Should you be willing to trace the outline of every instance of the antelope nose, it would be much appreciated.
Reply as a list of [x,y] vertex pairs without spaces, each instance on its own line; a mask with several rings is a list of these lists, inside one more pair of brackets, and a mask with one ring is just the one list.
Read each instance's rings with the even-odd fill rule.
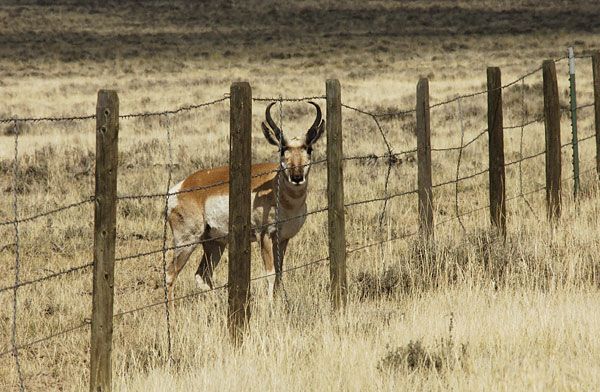
[[302,183],[304,179],[303,175],[291,175],[291,177],[290,178],[293,183],[298,184]]

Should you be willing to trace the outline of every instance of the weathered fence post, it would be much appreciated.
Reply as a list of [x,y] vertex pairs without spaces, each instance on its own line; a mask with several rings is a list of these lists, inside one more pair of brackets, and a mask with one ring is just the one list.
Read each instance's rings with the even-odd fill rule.
[[500,68],[496,67],[488,67],[487,69],[488,123],[489,153],[489,185],[490,217],[492,226],[498,230],[505,238],[506,234],[506,207],[505,202],[506,198],[505,185],[505,164],[504,151],[502,94],[501,73]]
[[594,96],[594,103],[595,125],[596,155],[596,166],[597,174],[600,179],[600,52],[594,52],[592,59],[593,74]]
[[327,134],[327,183],[328,205],[328,223],[330,270],[331,297],[334,310],[342,309],[346,305],[347,297],[346,255],[345,230],[344,194],[343,185],[343,150],[341,102],[341,89],[339,81],[334,79],[326,81],[326,96],[327,118],[326,122]]
[[228,308],[228,325],[231,337],[236,345],[243,343],[243,335],[250,317],[249,298],[250,294],[251,238],[251,135],[252,97],[251,88],[248,82],[236,82],[231,85],[230,94],[230,157],[229,208],[229,221]]
[[560,117],[559,100],[556,73],[555,64],[553,60],[547,60],[543,62],[543,79],[544,101],[546,157],[546,193],[547,211],[548,219],[552,220],[560,217],[561,213],[561,150]]
[[114,271],[116,228],[118,147],[119,115],[119,101],[116,91],[108,90],[99,90],[98,95],[96,113],[96,158],[95,191],[94,235],[92,312],[91,323],[90,392],[103,392],[112,390],[112,354]]
[[571,118],[572,140],[573,157],[572,158],[573,171],[574,189],[574,198],[577,198],[579,192],[580,184],[579,156],[578,141],[577,116],[576,84],[575,69],[575,59],[573,47],[569,47],[568,50],[569,70],[570,92],[570,106]]
[[419,231],[422,239],[428,241],[432,239],[434,235],[432,193],[431,149],[430,134],[429,84],[427,78],[421,78],[417,84],[416,101],[417,156],[418,164],[418,200],[419,222]]

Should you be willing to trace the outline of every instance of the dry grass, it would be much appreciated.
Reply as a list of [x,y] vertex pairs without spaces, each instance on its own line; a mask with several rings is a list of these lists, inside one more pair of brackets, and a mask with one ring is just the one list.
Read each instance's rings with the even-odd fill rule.
[[[528,195],[533,213],[521,197],[508,202],[509,236],[505,244],[488,231],[487,209],[463,216],[464,231],[456,220],[442,224],[456,214],[454,185],[435,188],[436,247],[423,253],[411,237],[349,254],[350,302],[346,313],[337,316],[329,311],[327,262],[291,272],[284,277],[291,305],[265,306],[265,282],[254,281],[252,325],[241,351],[229,345],[226,327],[226,291],[218,291],[179,302],[173,319],[174,366],[167,367],[164,307],[160,306],[117,318],[115,326],[114,379],[116,390],[448,390],[593,390],[600,383],[599,312],[598,186],[593,170],[582,177],[582,198],[576,203],[571,199],[571,181],[564,181],[564,214],[556,228],[545,223],[544,192]],[[250,80],[255,96],[322,96],[326,77],[340,78],[345,103],[383,113],[413,107],[417,77],[429,76],[432,103],[484,88],[486,65],[502,66],[504,83],[540,65],[543,59],[563,56],[569,43],[584,54],[600,46],[597,30],[600,8],[587,2],[546,2],[542,12],[538,1],[501,2],[375,2],[340,5],[308,1],[276,7],[266,1],[234,2],[224,11],[215,6],[159,3],[94,6],[29,4],[0,6],[2,106],[0,117],[93,113],[97,88],[118,88],[123,113],[171,108],[222,97],[233,80]],[[228,104],[221,104],[175,116],[121,121],[119,194],[164,192],[167,188],[166,126],[173,128],[174,181],[199,168],[227,164]],[[94,192],[94,121],[26,124],[20,128],[17,192],[21,217],[84,199]],[[27,280],[91,261],[92,203],[20,225],[21,280]],[[82,322],[90,316],[91,274],[88,270],[18,290],[18,339],[24,343]],[[86,390],[89,330],[85,328],[20,351],[27,388],[33,390]],[[416,229],[416,197],[408,196],[390,200],[383,229],[378,224],[382,202],[347,209],[347,241],[350,248],[411,233]],[[117,254],[123,256],[161,248],[163,199],[120,202],[118,211]],[[161,254],[117,263],[115,283],[116,313],[163,300]],[[347,202],[383,196],[386,167],[384,160],[364,159],[347,162],[345,184]],[[345,156],[381,154],[388,152],[372,119],[344,109]],[[290,248],[285,267],[299,266],[327,255],[326,214],[313,214]],[[542,113],[541,73],[504,91],[505,126],[520,123],[523,107],[529,120]],[[0,221],[12,220],[12,161],[15,143],[10,126],[0,130]],[[432,109],[433,147],[450,147],[461,143],[457,103]],[[413,117],[386,118],[381,125],[395,152],[415,148]],[[486,100],[484,95],[460,101],[466,142],[486,127]],[[486,174],[459,183],[459,209],[463,213],[488,204]],[[389,194],[411,190],[416,186],[416,156],[410,153],[392,165]],[[0,226],[0,288],[14,283],[14,227]],[[460,177],[487,168],[487,141],[483,136],[461,155]],[[313,118],[305,103],[284,104],[284,124],[290,135],[300,135]],[[457,152],[436,152],[433,157],[434,184],[454,179],[457,171]],[[254,161],[277,159],[258,129],[265,104],[254,103]],[[309,210],[326,206],[325,166],[317,164],[312,171]],[[522,163],[524,193],[544,185],[543,156]],[[0,293],[0,351],[10,347],[12,293]],[[590,59],[578,60],[579,103],[592,101]],[[523,156],[544,150],[543,123],[525,129]],[[17,385],[13,357],[0,357],[0,389],[13,390]],[[505,131],[506,161],[519,159],[521,133],[518,129]],[[196,255],[178,279],[177,295],[193,293]],[[507,167],[507,192],[510,197],[520,194],[519,166]],[[594,143],[591,139],[581,144],[582,170],[593,169]],[[566,62],[557,63],[562,106],[568,105]],[[592,111],[580,112],[580,135],[593,135]],[[263,275],[258,250],[253,249],[253,276]],[[570,150],[563,150],[563,178],[570,176]],[[217,285],[227,282],[225,259],[216,271]],[[324,158],[324,141],[320,141],[314,159]],[[563,118],[563,142],[568,141],[568,117]]]

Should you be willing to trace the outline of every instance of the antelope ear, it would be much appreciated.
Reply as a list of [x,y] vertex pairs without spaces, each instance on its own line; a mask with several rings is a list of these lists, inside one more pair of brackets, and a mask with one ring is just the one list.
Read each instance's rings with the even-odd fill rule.
[[308,131],[306,135],[305,142],[306,146],[310,147],[315,143],[317,142],[324,132],[325,126],[325,122],[324,120],[316,127],[311,127]]
[[262,122],[262,127],[263,133],[265,137],[270,144],[275,146],[280,147],[279,142],[278,142],[272,129],[268,127],[265,123],[266,122]]

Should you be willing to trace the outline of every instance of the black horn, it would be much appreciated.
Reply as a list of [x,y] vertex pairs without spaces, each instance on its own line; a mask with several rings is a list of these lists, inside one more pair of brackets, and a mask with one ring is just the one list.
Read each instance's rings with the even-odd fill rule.
[[276,137],[279,142],[283,145],[285,145],[284,140],[283,134],[279,127],[276,124],[272,118],[270,112],[272,106],[276,104],[276,102],[272,102],[267,106],[265,114],[266,120],[268,124],[275,134]]
[[316,108],[316,118],[313,124],[310,129],[317,129],[320,125],[322,118],[322,113],[319,105],[312,101],[307,102],[312,105]]
[[316,108],[316,118],[314,122],[307,132],[305,144],[309,147],[309,152],[311,146],[320,138],[324,130],[324,121],[322,121],[322,113],[319,105],[314,102],[310,101],[308,103],[312,105]]

